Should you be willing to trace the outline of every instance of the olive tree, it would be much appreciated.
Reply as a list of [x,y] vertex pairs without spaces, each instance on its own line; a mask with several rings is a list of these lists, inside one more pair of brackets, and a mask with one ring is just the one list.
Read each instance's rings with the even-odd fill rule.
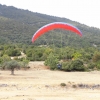
[[14,72],[15,68],[19,69],[20,67],[19,61],[18,63],[16,60],[12,60],[4,63],[5,68],[9,69],[10,71],[11,69],[11,75],[14,75]]

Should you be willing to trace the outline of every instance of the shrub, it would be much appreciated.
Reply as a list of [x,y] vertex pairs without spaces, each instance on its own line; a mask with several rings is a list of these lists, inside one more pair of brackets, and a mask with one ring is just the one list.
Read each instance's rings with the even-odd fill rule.
[[69,65],[68,64],[68,69],[66,70],[73,71],[85,71],[85,68],[82,61],[78,59],[76,60],[71,61]]
[[93,57],[92,59],[95,63],[96,62],[100,61],[100,52],[96,52]]
[[12,56],[20,56],[21,54],[21,52],[17,49],[8,49],[6,52],[7,55]]
[[67,71],[85,71],[86,69],[83,64],[83,61],[82,61],[78,59],[77,60],[73,60],[68,62],[63,62],[62,65],[62,70]]
[[67,71],[71,71],[71,70],[70,66],[69,68],[70,62],[63,62],[62,65],[62,70]]
[[100,69],[100,61],[96,62],[96,67],[99,71]]
[[45,61],[45,65],[50,67],[51,70],[57,69],[58,59],[56,56],[51,53],[50,54]]
[[64,86],[63,87],[67,85],[65,83],[61,83],[60,86]]
[[73,88],[77,88],[77,85],[72,85]]
[[95,70],[93,69],[97,66],[96,65],[95,63],[89,63],[87,67],[89,68],[87,69],[93,70]]

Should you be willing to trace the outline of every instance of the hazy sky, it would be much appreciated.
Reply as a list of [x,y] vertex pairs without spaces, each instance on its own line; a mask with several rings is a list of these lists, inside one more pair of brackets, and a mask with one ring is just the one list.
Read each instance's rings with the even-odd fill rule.
[[79,22],[83,24],[87,24],[86,25],[95,27],[100,28],[100,0],[0,0],[0,4],[3,4],[9,6],[13,6],[19,8],[27,10],[25,9],[27,9],[34,12],[38,12],[41,13],[55,16],[68,18],[68,19]]

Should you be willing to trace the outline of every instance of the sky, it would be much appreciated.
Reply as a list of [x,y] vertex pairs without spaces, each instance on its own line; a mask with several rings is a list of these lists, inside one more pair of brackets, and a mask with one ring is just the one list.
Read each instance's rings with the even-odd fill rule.
[[100,28],[100,0],[0,0],[0,4],[6,5],[8,6],[12,6],[22,9],[40,13],[54,16],[67,18],[73,21],[76,21],[82,24],[83,24],[87,25],[91,27],[95,27]]

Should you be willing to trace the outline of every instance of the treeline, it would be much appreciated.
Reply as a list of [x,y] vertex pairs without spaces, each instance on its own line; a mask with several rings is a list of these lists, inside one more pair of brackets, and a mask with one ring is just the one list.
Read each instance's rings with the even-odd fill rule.
[[[50,54],[45,61],[45,65],[49,66],[50,68],[50,69],[54,70],[57,69],[65,71],[89,71],[96,70],[100,70],[100,50],[99,50],[96,48],[90,48],[92,47],[87,48],[83,48],[77,49],[78,48],[64,47],[66,48],[62,48],[59,52],[58,48],[56,52],[55,50],[55,53],[50,53]],[[59,66],[60,64],[60,68]]]
[[[70,47],[64,47],[60,48],[51,46],[52,47],[48,46],[41,46],[25,45],[20,44],[18,45],[0,45],[0,60],[1,68],[3,67],[2,65],[6,62],[11,60],[11,57],[15,57],[12,59],[15,60],[19,62],[20,60],[20,62],[31,61],[45,61],[45,65],[49,67],[50,69],[55,70],[57,69],[65,71],[82,71],[99,70],[100,68],[100,50],[96,48],[92,47],[84,48],[79,48],[81,49],[77,48],[73,47],[74,48]],[[21,58],[18,57],[21,55],[21,54],[22,51],[26,56],[25,56]],[[59,69],[58,65],[61,64],[60,68]]]

